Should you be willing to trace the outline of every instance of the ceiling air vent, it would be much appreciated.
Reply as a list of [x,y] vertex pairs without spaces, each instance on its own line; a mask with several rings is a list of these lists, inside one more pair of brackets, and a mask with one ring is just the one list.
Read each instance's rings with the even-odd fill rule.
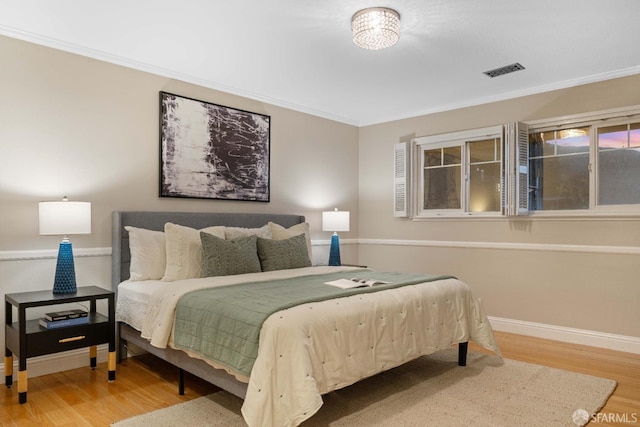
[[516,63],[509,65],[483,72],[483,73],[491,78],[521,70],[526,69],[519,63]]

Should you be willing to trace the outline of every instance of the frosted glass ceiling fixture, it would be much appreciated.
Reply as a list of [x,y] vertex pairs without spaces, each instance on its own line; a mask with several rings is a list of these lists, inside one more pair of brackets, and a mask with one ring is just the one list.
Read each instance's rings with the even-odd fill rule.
[[362,48],[372,50],[378,50],[390,47],[398,42],[400,35],[400,16],[398,12],[392,9],[380,7],[374,7],[361,10],[355,13],[352,18],[351,23],[354,44]]

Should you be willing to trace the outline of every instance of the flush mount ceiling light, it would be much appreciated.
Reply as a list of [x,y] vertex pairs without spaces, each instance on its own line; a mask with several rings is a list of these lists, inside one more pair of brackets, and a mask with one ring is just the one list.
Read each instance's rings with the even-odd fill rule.
[[361,10],[355,13],[352,18],[351,23],[354,44],[362,48],[372,50],[378,50],[390,47],[399,41],[400,33],[400,29],[399,24],[400,20],[400,16],[398,12],[388,8],[376,7]]

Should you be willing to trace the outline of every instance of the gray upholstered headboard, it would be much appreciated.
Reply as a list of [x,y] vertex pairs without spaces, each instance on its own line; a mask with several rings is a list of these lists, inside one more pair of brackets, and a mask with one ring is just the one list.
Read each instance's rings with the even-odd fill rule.
[[269,222],[274,222],[287,228],[305,221],[305,217],[300,215],[276,214],[228,213],[198,212],[165,212],[143,211],[114,211],[112,217],[112,289],[116,291],[119,283],[129,278],[130,264],[129,239],[128,233],[123,227],[128,226],[163,231],[165,223],[169,222],[198,229],[217,225],[254,228],[263,226]]

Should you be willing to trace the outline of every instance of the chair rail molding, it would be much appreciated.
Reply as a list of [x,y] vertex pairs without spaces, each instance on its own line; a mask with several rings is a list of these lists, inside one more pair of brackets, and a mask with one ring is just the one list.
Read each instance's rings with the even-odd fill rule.
[[534,251],[561,252],[590,253],[614,254],[625,255],[640,255],[640,247],[632,246],[581,245],[537,243],[519,243],[497,242],[467,241],[414,240],[380,239],[359,239],[359,244],[364,245],[418,246],[421,247],[432,247],[474,249],[515,250]]
[[[30,260],[53,259],[57,259],[58,253],[58,249],[47,249],[45,250],[30,250],[8,251],[0,251],[0,261],[15,261]],[[73,253],[75,258],[90,257],[96,257],[111,256],[112,252],[110,247],[105,247],[103,248],[74,248]]]

